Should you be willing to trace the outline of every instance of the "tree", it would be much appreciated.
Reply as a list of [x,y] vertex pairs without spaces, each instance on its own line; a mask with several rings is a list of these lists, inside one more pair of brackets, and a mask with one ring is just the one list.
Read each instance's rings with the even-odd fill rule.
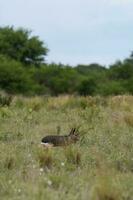
[[93,77],[91,78],[89,78],[82,81],[81,82],[78,89],[79,94],[85,96],[90,95],[94,95],[95,92],[97,87],[96,80],[95,81]]
[[0,89],[4,90],[9,93],[13,94],[17,94],[17,93],[21,94],[30,95],[40,92],[43,88],[32,79],[32,75],[30,71],[31,69],[32,68],[28,69],[24,68],[22,64],[19,62],[14,60],[8,59],[3,56],[0,56]]
[[108,81],[110,80],[106,81],[105,82],[100,84],[98,90],[98,94],[106,96],[111,95],[121,95],[126,93],[127,91],[125,88],[124,83],[123,81],[113,80]]
[[91,63],[93,64],[85,65],[81,64],[76,66],[75,69],[81,74],[89,76],[88,75],[88,74],[101,73],[105,72],[106,70],[107,69],[103,66],[96,63]]
[[53,63],[48,65],[44,65],[40,68],[42,69],[36,69],[35,73],[34,74],[34,78],[38,83],[39,84],[48,88],[49,88],[50,92],[50,94],[55,95],[64,94],[69,93],[67,94],[71,94],[75,92],[78,86],[79,82],[80,76],[75,69],[68,66],[57,64],[56,64]]
[[110,66],[109,72],[108,73],[108,77],[112,80],[125,80],[129,79],[133,77],[133,65],[132,63],[127,61],[126,59],[123,63],[119,62],[116,62],[114,65]]
[[48,49],[40,39],[36,36],[31,36],[31,31],[22,28],[16,29],[15,29],[12,27],[6,26],[8,27],[0,27],[0,54],[8,57],[17,61],[19,61],[25,64],[32,64],[37,66],[41,64],[45,60],[44,57],[45,56],[47,55]]

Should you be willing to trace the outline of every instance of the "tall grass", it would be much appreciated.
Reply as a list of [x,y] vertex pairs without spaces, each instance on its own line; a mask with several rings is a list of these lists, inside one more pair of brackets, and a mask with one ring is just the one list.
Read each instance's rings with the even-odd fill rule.
[[[20,96],[14,97],[10,105],[4,105],[0,107],[0,198],[3,200],[39,200],[48,199],[89,200],[132,200],[133,196],[133,117],[133,96],[117,96],[105,98],[99,96],[95,97],[62,96],[60,97],[41,97],[27,98]],[[72,127],[79,127],[80,139],[77,143],[64,148],[60,147],[45,150],[40,143],[43,136],[53,134],[67,134]]]

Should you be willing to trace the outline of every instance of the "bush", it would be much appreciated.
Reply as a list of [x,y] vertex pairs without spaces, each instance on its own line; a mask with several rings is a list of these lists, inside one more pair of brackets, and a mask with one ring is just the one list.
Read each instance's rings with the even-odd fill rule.
[[99,94],[107,96],[108,95],[117,95],[126,93],[126,90],[120,81],[108,81],[105,83],[100,85],[98,91]]
[[6,106],[4,105],[9,106],[10,106],[10,105],[12,101],[12,96],[4,93],[2,92],[0,92],[0,106]]
[[30,71],[26,70],[22,65],[22,64],[16,61],[8,59],[1,59],[0,57],[0,88],[11,94],[21,93],[24,94],[33,94],[38,90],[40,86],[37,84],[35,82],[31,77]]
[[93,79],[95,78],[91,78],[83,80],[79,86],[78,91],[80,95],[85,95],[83,96],[92,95],[95,93],[97,87],[96,80]]

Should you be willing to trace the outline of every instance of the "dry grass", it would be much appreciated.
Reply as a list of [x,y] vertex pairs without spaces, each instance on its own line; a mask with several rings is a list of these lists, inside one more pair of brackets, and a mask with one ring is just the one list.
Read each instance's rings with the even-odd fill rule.
[[126,114],[124,117],[124,119],[127,125],[133,127],[133,113],[128,113],[130,114]]
[[[0,196],[2,200],[40,200],[47,199],[56,200],[60,199],[77,200],[132,200],[133,194],[133,105],[133,96],[118,96],[105,98],[101,97],[85,97],[63,96],[61,97],[36,97],[32,98],[14,97],[10,106],[0,107]],[[79,127],[80,141],[73,145],[63,148],[58,147],[45,150],[40,144],[41,139],[46,135],[55,134],[64,134],[68,133],[71,127]]]

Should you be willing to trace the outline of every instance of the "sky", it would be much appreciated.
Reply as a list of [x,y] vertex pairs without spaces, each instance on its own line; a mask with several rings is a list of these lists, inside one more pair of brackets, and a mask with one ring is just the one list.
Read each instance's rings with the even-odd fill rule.
[[32,30],[32,34],[38,36],[46,44],[49,49],[49,52],[45,59],[49,63],[53,62],[67,64],[74,66],[78,64],[84,64],[97,63],[108,66],[118,60],[122,60],[128,57],[133,49],[133,0],[0,0],[0,26],[12,25],[16,28],[21,27]]

